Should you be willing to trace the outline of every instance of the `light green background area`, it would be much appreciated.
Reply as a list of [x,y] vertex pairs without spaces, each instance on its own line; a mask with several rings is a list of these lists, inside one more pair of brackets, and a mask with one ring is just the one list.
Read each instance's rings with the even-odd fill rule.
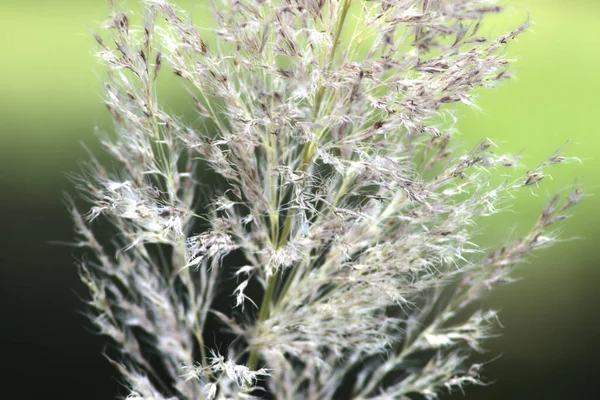
[[[500,88],[480,92],[478,102],[483,111],[463,110],[459,128],[466,143],[473,144],[481,137],[491,137],[499,146],[499,151],[522,152],[524,164],[533,168],[569,140],[565,155],[579,157],[583,162],[553,167],[550,178],[543,180],[538,188],[525,189],[507,212],[488,220],[482,243],[499,243],[507,239],[512,230],[521,231],[531,224],[554,191],[572,185],[576,178],[588,196],[566,224],[561,225],[562,238],[580,238],[566,241],[540,253],[515,274],[523,280],[498,291],[487,303],[500,310],[505,334],[490,345],[490,355],[502,353],[504,360],[526,363],[566,361],[578,354],[584,355],[599,331],[597,286],[600,281],[600,273],[597,268],[600,243],[600,198],[594,195],[600,185],[600,141],[598,123],[600,116],[600,1],[539,0],[519,1],[505,1],[509,8],[507,13],[493,19],[487,26],[497,33],[515,27],[530,15],[535,26],[509,46],[508,54],[519,59],[512,69],[517,79],[503,84]],[[1,196],[16,199],[26,198],[32,203],[56,202],[56,186],[69,188],[62,173],[77,169],[76,162],[86,157],[80,142],[95,148],[94,126],[110,127],[108,113],[100,101],[102,67],[92,56],[97,47],[87,28],[96,29],[109,13],[105,1],[3,1],[0,5],[0,169]],[[181,87],[168,83],[159,88],[176,113],[189,112],[184,98],[177,98]],[[198,21],[211,16],[199,6],[193,8]],[[190,0],[179,4],[189,9]]]

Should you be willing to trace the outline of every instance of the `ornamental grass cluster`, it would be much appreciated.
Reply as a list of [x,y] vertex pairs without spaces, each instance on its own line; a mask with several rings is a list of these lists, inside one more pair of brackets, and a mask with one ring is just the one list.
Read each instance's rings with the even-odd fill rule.
[[[517,193],[541,186],[548,167],[568,161],[559,151],[533,169],[520,168],[519,158],[504,154],[493,141],[484,138],[468,152],[456,137],[457,105],[473,106],[475,90],[492,87],[509,77],[505,45],[527,29],[527,23],[496,38],[482,31],[482,22],[490,14],[502,11],[495,0],[214,0],[203,5],[212,12],[214,25],[197,27],[188,14],[166,0],[144,0],[144,15],[131,16],[111,1],[112,15],[103,32],[95,34],[99,57],[107,67],[104,98],[115,127],[99,136],[110,162],[90,160],[76,178],[78,197],[70,203],[79,246],[84,248],[79,271],[88,291],[89,316],[98,332],[111,338],[113,352],[106,351],[131,399],[433,399],[482,381],[481,366],[470,359],[496,331],[496,311],[477,308],[492,289],[511,281],[511,270],[531,253],[556,241],[552,228],[583,197],[578,189],[552,198],[528,233],[493,249],[480,249],[473,240],[487,217],[505,208]],[[175,74],[197,111],[190,123],[165,108],[155,84],[162,74]]]

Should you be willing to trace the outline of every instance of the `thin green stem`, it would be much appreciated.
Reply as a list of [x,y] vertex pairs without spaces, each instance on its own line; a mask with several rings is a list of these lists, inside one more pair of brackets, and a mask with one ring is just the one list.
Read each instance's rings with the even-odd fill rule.
[[[337,25],[331,50],[326,65],[326,70],[329,70],[330,66],[333,61],[337,51],[341,35],[342,30],[345,22],[348,11],[350,8],[352,0],[344,0],[341,11],[340,18]],[[320,110],[325,91],[325,87],[321,85],[318,90],[315,99],[314,117],[316,118]]]
[[[334,36],[333,45],[326,64],[326,69],[329,70],[336,54],[339,44],[344,24],[352,2],[352,0],[344,0]],[[303,151],[302,162],[300,169],[302,172],[306,172],[314,157],[316,151],[314,143],[309,142],[305,144]],[[281,234],[279,244],[284,246],[287,242],[287,238],[291,229],[291,222],[294,213],[290,211],[287,216],[284,225],[284,230]],[[315,118],[317,117],[320,111],[325,92],[325,88],[322,84],[317,91],[315,98],[315,106],[313,116]]]
[[[260,308],[260,312],[258,320],[258,324],[259,324],[269,318],[273,298],[276,284],[278,279],[278,274],[274,273],[268,280],[267,288]],[[254,349],[250,354],[248,364],[248,368],[252,370],[256,369],[259,357],[259,352]]]
[[[280,291],[278,295],[278,301],[280,301],[284,298],[287,293],[289,289],[298,277],[299,272],[302,268],[299,266],[294,269],[292,273],[289,277],[284,286]],[[333,207],[336,207],[339,201],[347,189],[349,179],[348,179],[346,175],[343,179],[339,189],[334,200],[332,204]],[[301,266],[305,266],[304,262]],[[307,264],[311,261],[307,261],[306,264]],[[285,231],[286,226],[283,230]]]
[[[291,209],[286,217],[281,234],[279,232],[280,225],[277,218],[277,224],[271,221],[271,240],[277,250],[287,244],[291,229],[294,213]],[[270,317],[271,308],[274,300],[275,288],[278,282],[280,274],[277,271],[269,277],[265,294],[260,309],[258,324],[264,321]],[[336,54],[345,21],[352,2],[352,0],[344,0],[341,10],[334,35],[333,45],[326,64],[326,69],[329,70]],[[300,170],[306,172],[312,162],[315,152],[315,147],[313,143],[309,142],[304,146]],[[318,117],[325,92],[325,87],[321,85],[317,91],[315,98],[314,118]],[[259,358],[259,353],[256,349],[252,349],[249,358],[247,366],[251,369],[256,369]],[[296,272],[294,271],[290,279],[294,277]]]

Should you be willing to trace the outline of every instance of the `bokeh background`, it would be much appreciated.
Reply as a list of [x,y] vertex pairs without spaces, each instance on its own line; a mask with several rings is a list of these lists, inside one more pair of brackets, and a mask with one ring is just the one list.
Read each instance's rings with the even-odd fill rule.
[[[600,371],[600,251],[600,199],[596,195],[600,182],[599,136],[600,100],[600,2],[596,0],[507,0],[508,12],[488,23],[491,33],[510,29],[530,17],[535,27],[510,45],[508,54],[519,59],[513,70],[518,79],[497,89],[479,93],[480,111],[464,110],[459,127],[467,146],[484,137],[490,137],[505,151],[524,154],[523,163],[533,168],[562,145],[568,155],[580,158],[583,162],[554,167],[551,179],[545,179],[537,189],[523,191],[509,211],[487,221],[479,242],[483,245],[505,241],[511,232],[527,229],[555,190],[568,187],[577,180],[588,196],[570,220],[561,227],[564,242],[542,252],[517,271],[518,282],[498,290],[484,305],[501,310],[502,336],[489,341],[485,374],[492,386],[467,390],[467,399],[600,399],[597,375]],[[88,30],[97,28],[109,12],[105,0],[1,0],[0,5],[0,279],[0,381],[4,399],[61,398],[112,399],[121,391],[115,372],[102,355],[106,340],[93,335],[85,317],[80,312],[83,308],[79,296],[85,293],[78,281],[73,250],[51,243],[72,239],[70,219],[61,200],[63,191],[73,191],[64,173],[78,170],[78,161],[87,157],[81,143],[97,150],[94,127],[110,127],[109,115],[100,100],[102,68],[92,56],[96,45]],[[164,83],[159,90],[175,112],[185,115],[190,109],[179,85]],[[188,0],[177,2],[201,20],[211,18],[204,7]],[[136,8],[134,0],[127,5]]]

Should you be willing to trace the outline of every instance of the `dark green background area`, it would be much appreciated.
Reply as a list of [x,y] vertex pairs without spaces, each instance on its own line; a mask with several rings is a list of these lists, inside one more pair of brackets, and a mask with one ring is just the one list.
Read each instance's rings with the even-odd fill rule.
[[[467,147],[488,136],[499,145],[499,151],[522,152],[524,164],[533,168],[568,140],[567,155],[579,157],[583,162],[555,167],[538,188],[525,189],[508,211],[483,222],[481,245],[499,244],[531,225],[543,205],[557,189],[567,187],[577,179],[588,195],[571,220],[561,226],[561,238],[572,238],[538,254],[516,272],[520,281],[497,291],[483,306],[499,309],[503,328],[501,337],[491,340],[481,360],[490,360],[484,371],[492,386],[467,390],[468,399],[596,399],[600,354],[599,284],[600,200],[596,195],[600,181],[598,120],[600,116],[600,2],[593,0],[505,1],[510,10],[503,16],[494,18],[486,26],[493,32],[501,32],[521,23],[529,14],[535,26],[509,46],[508,55],[519,59],[513,69],[517,79],[497,89],[479,92],[480,111],[463,110],[459,128]],[[94,127],[110,128],[108,113],[100,101],[102,68],[92,56],[97,47],[87,28],[97,28],[108,12],[107,2],[64,0],[34,1],[3,0],[0,4],[0,221],[1,232],[0,277],[2,392],[15,393],[6,398],[110,399],[120,390],[115,372],[101,355],[107,341],[94,335],[80,311],[84,308],[78,296],[85,294],[78,282],[73,250],[49,243],[72,239],[70,219],[61,201],[62,191],[73,191],[63,173],[78,170],[77,161],[87,159],[81,142],[97,150]],[[167,78],[159,88],[174,113],[194,117],[178,82]],[[210,15],[202,5],[191,6],[189,0],[179,4],[192,11],[200,23]]]

